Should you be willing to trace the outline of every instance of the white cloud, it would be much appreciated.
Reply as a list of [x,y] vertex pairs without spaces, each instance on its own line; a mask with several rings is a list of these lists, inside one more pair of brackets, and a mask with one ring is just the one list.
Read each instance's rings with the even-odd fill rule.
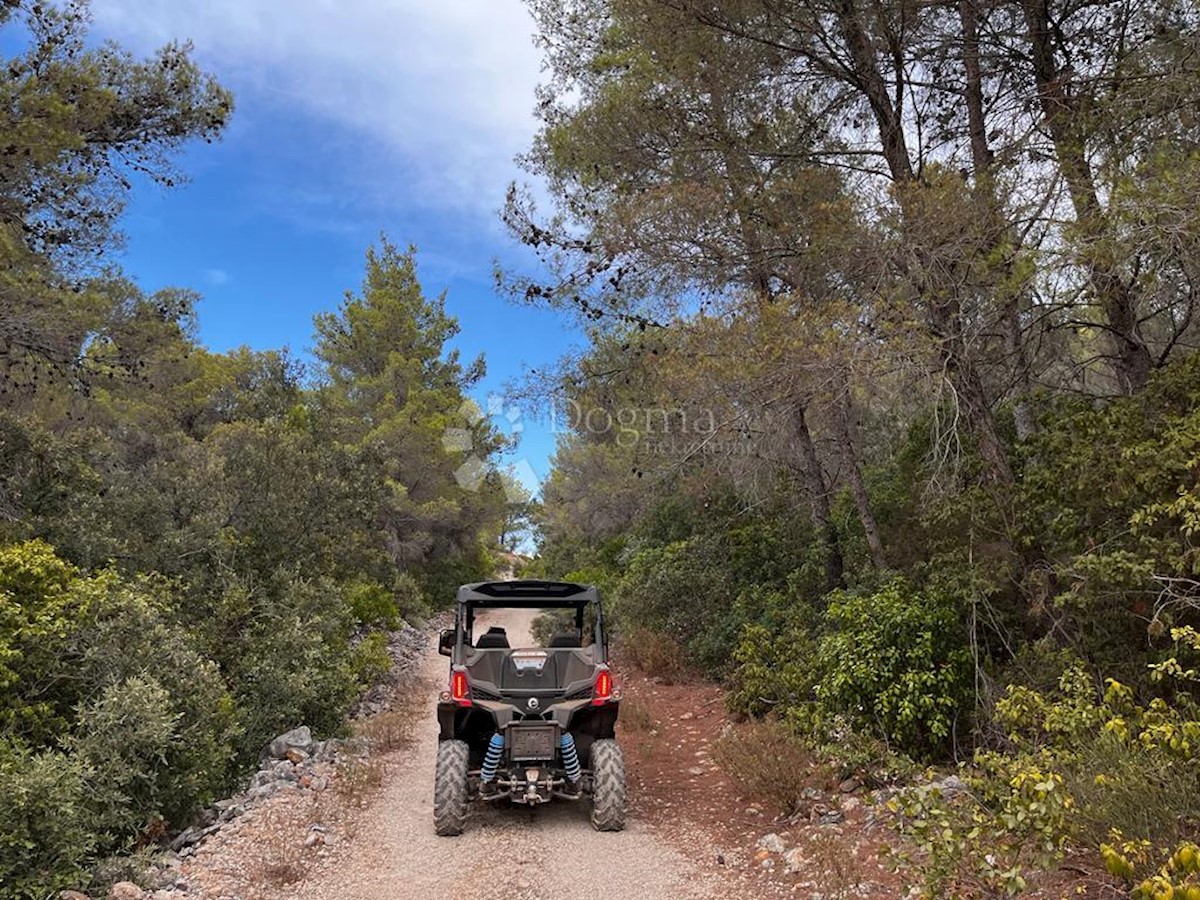
[[205,280],[212,286],[219,287],[226,285],[230,282],[231,277],[226,270],[218,268],[205,269],[204,276]]
[[175,38],[193,40],[200,60],[238,94],[241,115],[250,117],[271,107],[271,119],[290,110],[361,137],[361,142],[345,160],[358,171],[342,174],[376,190],[402,191],[407,202],[435,208],[492,211],[501,204],[505,184],[518,174],[511,157],[527,148],[535,128],[532,112],[541,59],[531,40],[532,20],[519,0],[154,0],[93,0],[93,15],[98,31],[143,52]]

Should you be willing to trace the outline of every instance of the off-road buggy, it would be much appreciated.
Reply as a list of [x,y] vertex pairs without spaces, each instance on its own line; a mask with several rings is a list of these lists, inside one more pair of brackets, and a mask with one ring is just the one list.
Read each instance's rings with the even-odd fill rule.
[[[469,584],[458,588],[455,627],[440,634],[439,651],[451,659],[448,689],[442,693],[438,707],[440,735],[435,778],[435,829],[440,836],[462,833],[469,802],[477,800],[539,805],[556,798],[571,800],[591,799],[591,824],[600,831],[616,831],[625,827],[625,765],[614,734],[620,696],[608,666],[608,651],[599,596],[595,587],[560,582],[510,581]],[[544,646],[512,647],[504,628],[492,627],[476,635],[476,614],[483,610],[502,609],[545,610],[557,632]]]

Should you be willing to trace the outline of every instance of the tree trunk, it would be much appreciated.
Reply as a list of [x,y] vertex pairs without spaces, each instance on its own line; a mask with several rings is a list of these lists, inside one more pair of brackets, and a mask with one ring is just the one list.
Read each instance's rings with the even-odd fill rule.
[[[710,83],[710,92],[714,130],[718,136],[732,208],[736,216],[745,255],[746,283],[759,306],[763,307],[772,302],[772,272],[764,254],[762,237],[757,224],[751,216],[753,197],[750,189],[753,179],[754,166],[730,131],[729,118],[720,84]],[[833,523],[829,501],[829,488],[807,423],[804,404],[797,399],[793,410],[799,467],[808,496],[810,517],[818,536],[824,563],[826,590],[832,590],[844,585],[844,563],[837,531]]]
[[[1099,241],[1110,228],[1096,188],[1094,173],[1086,154],[1085,139],[1078,126],[1076,105],[1068,90],[1070,70],[1060,70],[1055,56],[1052,29],[1047,0],[1021,0],[1032,67],[1043,117],[1085,241]],[[1137,298],[1133,287],[1116,269],[1116,261],[1104,258],[1089,247],[1083,263],[1100,307],[1104,313],[1112,347],[1112,362],[1117,381],[1125,393],[1132,393],[1144,386],[1153,368],[1153,358],[1140,332],[1137,313]]]
[[[994,245],[998,246],[1007,229],[997,201],[993,169],[993,154],[988,145],[978,31],[979,19],[978,0],[960,0],[958,9],[962,36],[961,56],[965,74],[964,97],[968,115],[968,133],[973,169],[975,198],[984,208],[984,212],[995,236]],[[1034,421],[1029,401],[1031,391],[1028,362],[1020,326],[1020,308],[1018,296],[1005,301],[1000,312],[1001,323],[1010,361],[1014,371],[1014,414],[1018,438],[1026,441],[1034,432]]]
[[880,133],[882,151],[894,180],[898,183],[910,182],[915,176],[908,153],[900,106],[889,93],[887,84],[877,64],[873,42],[854,0],[839,0],[835,9],[839,30],[849,52],[853,80],[870,105]]
[[848,479],[858,515],[863,528],[874,568],[878,571],[883,571],[888,567],[878,527],[864,482],[854,441],[851,420],[851,407],[849,398],[844,392],[835,402],[834,418],[840,452],[848,472]]
[[793,406],[793,412],[799,467],[810,502],[811,520],[821,545],[825,574],[826,590],[832,590],[843,586],[844,564],[836,528],[833,522],[825,478],[807,422],[804,404],[796,400]]
[[1002,322],[1009,358],[1015,370],[1014,389],[1014,421],[1018,440],[1024,442],[1033,437],[1037,429],[1030,399],[1032,392],[1029,370],[1030,366],[1021,332],[1019,300],[1015,297],[1006,303],[1002,315]]

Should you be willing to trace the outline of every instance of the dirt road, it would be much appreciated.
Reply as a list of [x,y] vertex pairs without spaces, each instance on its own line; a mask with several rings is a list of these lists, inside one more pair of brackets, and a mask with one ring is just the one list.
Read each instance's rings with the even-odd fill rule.
[[[612,900],[669,900],[730,897],[729,884],[716,873],[701,871],[666,841],[663,834],[634,817],[622,833],[599,833],[590,828],[587,803],[556,802],[534,810],[502,804],[475,804],[465,834],[455,838],[437,838],[432,827],[432,790],[438,730],[433,714],[436,693],[444,687],[448,663],[431,647],[422,666],[428,690],[428,713],[402,763],[388,771],[386,783],[356,827],[352,844],[342,848],[335,865],[314,880],[297,886],[296,897],[305,900],[438,900],[496,900],[571,900],[577,898]],[[506,627],[512,646],[529,645],[530,612],[498,611],[480,622]]]

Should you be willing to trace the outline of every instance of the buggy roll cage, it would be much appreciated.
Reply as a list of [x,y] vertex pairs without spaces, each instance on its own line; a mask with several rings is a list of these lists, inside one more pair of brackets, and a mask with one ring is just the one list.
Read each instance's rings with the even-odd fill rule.
[[456,659],[462,656],[467,638],[473,629],[475,610],[497,608],[524,609],[573,609],[575,613],[575,626],[582,636],[585,624],[585,612],[590,608],[594,616],[594,640],[607,658],[607,642],[603,624],[599,593],[594,586],[571,583],[534,580],[513,580],[515,581],[482,582],[463,585],[457,591],[455,627],[456,639],[454,654]]

